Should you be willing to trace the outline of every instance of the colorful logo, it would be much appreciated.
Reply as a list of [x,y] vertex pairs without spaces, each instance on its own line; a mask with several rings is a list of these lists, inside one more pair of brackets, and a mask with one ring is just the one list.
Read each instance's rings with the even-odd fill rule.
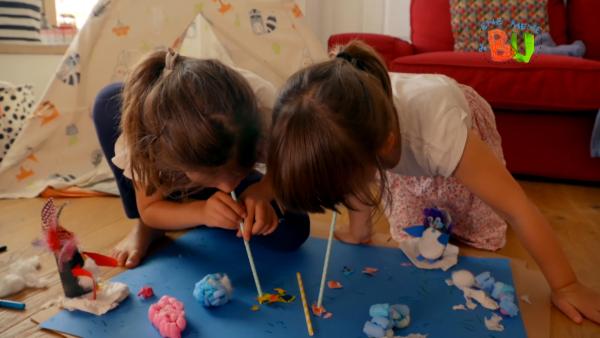
[[[529,32],[524,32],[523,38],[525,47],[524,54],[520,53],[518,45],[518,37],[514,30],[511,34],[510,43],[508,43],[508,35],[502,27],[503,20],[500,18],[486,21],[481,24],[481,29],[487,32],[490,54],[493,61],[498,62],[505,62],[512,59],[518,62],[529,63],[535,49],[535,35]],[[521,31],[528,29],[538,34],[541,32],[540,26],[534,25],[530,25],[523,23],[517,23],[512,19],[510,27]],[[489,48],[482,43],[478,51],[485,51]],[[494,25],[497,27],[488,31],[490,25]]]

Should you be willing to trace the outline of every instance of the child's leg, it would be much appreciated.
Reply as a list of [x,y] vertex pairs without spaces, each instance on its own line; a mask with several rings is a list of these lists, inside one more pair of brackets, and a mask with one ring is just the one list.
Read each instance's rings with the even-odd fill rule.
[[393,196],[391,205],[386,208],[386,215],[390,224],[390,231],[394,240],[399,241],[405,240],[407,236],[402,229],[412,225],[423,224],[423,208],[438,207],[447,209],[452,216],[454,225],[452,232],[454,238],[474,247],[487,250],[496,250],[504,246],[505,242],[506,223],[491,209],[477,197],[470,193],[467,188],[453,178],[431,177],[409,177],[388,173],[388,178]]
[[[123,176],[122,170],[115,166],[111,160],[114,155],[114,148],[116,140],[120,134],[119,125],[121,113],[121,105],[122,99],[121,95],[123,84],[117,83],[108,86],[101,90],[96,99],[93,109],[93,118],[98,138],[106,159],[115,177],[125,211],[128,218],[139,218],[135,197],[135,191],[131,181]],[[130,233],[117,245],[113,251],[113,256],[118,260],[120,265],[130,268],[134,267],[139,264],[140,260],[145,254],[149,245],[156,238],[162,236],[163,232],[155,230],[146,226],[139,222],[134,227]]]
[[[306,240],[309,236],[310,232],[310,222],[308,214],[304,213],[294,213],[287,211],[283,214],[273,200],[271,203],[279,219],[279,223],[277,229],[272,233],[266,236],[254,236],[252,240],[265,246],[276,250],[285,251],[290,251],[298,249]],[[257,172],[253,172],[245,178],[235,190],[238,197],[249,186],[261,180],[262,174]]]
[[[408,177],[388,173],[388,178],[392,195],[392,204],[385,209],[391,228],[392,237],[398,241],[402,240],[406,237],[401,228],[422,223],[423,219],[422,210],[426,207],[440,207],[448,209],[454,221],[453,236],[469,245],[486,250],[496,250],[504,246],[506,234],[507,224],[488,206],[454,178],[430,177]],[[501,139],[496,128],[494,116],[490,106],[472,88],[465,86],[460,86],[470,106],[473,125],[473,129],[490,148],[499,159],[504,162],[501,146]]]
[[107,86],[100,91],[96,98],[94,105],[92,114],[99,142],[109,166],[116,180],[117,185],[126,214],[128,218],[139,218],[135,197],[135,192],[131,181],[123,176],[123,171],[114,165],[111,160],[115,154],[115,143],[120,134],[119,126],[121,115],[122,94],[123,83],[116,83]]

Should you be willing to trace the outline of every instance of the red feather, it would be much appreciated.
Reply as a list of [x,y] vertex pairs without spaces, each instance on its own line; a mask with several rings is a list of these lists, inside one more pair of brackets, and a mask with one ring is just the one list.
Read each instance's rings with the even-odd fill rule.
[[82,254],[83,254],[94,260],[95,264],[99,266],[104,266],[117,267],[119,262],[115,259],[111,257],[96,253],[90,252],[82,252]]
[[93,275],[90,271],[79,267],[74,267],[71,271],[74,276],[79,277],[88,277],[92,279],[93,287],[93,292],[92,299],[96,301],[96,290],[97,288],[94,276]]
[[56,228],[52,227],[49,227],[45,232],[45,240],[47,245],[50,250],[54,252],[58,252],[60,250],[61,246],[61,245],[58,232]]
[[56,226],[57,211],[52,198],[50,198],[44,205],[41,212],[42,224],[43,228],[53,227]]
[[74,234],[59,225],[58,218],[60,211],[56,207],[52,198],[50,198],[43,206],[41,214],[42,224],[43,240],[48,249],[55,253],[59,253],[67,242],[74,239]]

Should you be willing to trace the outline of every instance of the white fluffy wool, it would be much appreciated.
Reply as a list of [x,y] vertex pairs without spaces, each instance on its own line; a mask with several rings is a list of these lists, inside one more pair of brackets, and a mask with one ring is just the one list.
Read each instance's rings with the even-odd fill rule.
[[28,258],[15,261],[9,267],[8,274],[0,278],[0,297],[5,297],[19,292],[26,287],[37,288],[43,288],[48,285],[48,281],[44,278],[40,278],[37,273],[40,266],[39,256],[35,256]]
[[484,317],[484,322],[487,329],[491,331],[496,331],[500,332],[504,331],[504,327],[500,322],[503,318],[495,313],[493,313],[491,318]]
[[457,304],[459,305],[454,305],[452,308],[452,310],[467,310],[464,304]]
[[[477,290],[469,288],[464,288],[462,289],[465,299],[474,299],[485,308],[491,310],[495,310],[499,308],[499,304],[483,292],[482,290]],[[466,306],[469,306],[468,301]]]
[[459,270],[452,273],[452,281],[455,286],[460,289],[467,288],[471,288],[475,283],[475,278],[473,274],[469,271],[467,270]]
[[449,243],[446,247],[441,258],[437,260],[433,261],[418,259],[421,254],[418,247],[422,238],[418,237],[410,237],[399,242],[399,246],[402,251],[417,268],[424,269],[441,269],[446,271],[457,263],[458,259],[459,247]]
[[[96,278],[95,276],[99,275],[100,271],[94,260],[88,257],[85,261],[84,264],[83,269],[84,269],[91,272],[95,279]],[[91,290],[93,287],[93,282],[91,278],[87,277],[78,277],[78,284],[85,290]]]
[[530,301],[529,295],[525,294],[520,297],[522,301],[528,304],[532,304],[531,299]]
[[20,275],[9,274],[0,279],[0,297],[5,297],[19,292],[25,288],[25,281]]
[[97,315],[101,315],[118,306],[129,294],[129,289],[127,285],[119,282],[106,282],[101,285],[98,291],[96,300],[92,300],[90,293],[78,297],[72,298],[63,297],[61,303],[62,307],[68,310],[79,310]]
[[474,289],[475,279],[474,274],[467,270],[459,270],[452,273],[451,280],[446,280],[446,284],[455,286],[462,291],[466,302],[466,308],[473,310],[478,306],[473,302],[473,298],[486,309],[495,310],[499,307],[498,303],[491,298],[483,291]]
[[437,239],[441,236],[441,232],[432,228],[427,228],[423,233],[422,237],[418,243],[417,247],[421,255],[425,258],[431,260],[435,260],[439,258],[443,255],[446,246],[440,243]]

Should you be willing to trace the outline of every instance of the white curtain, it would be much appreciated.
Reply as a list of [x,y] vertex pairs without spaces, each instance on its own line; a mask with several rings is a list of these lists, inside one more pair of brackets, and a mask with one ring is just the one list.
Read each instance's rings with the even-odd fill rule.
[[331,34],[353,32],[380,33],[398,37],[410,42],[410,19],[409,14],[410,0],[300,0],[297,1],[304,11],[308,25],[315,33],[324,45]]

